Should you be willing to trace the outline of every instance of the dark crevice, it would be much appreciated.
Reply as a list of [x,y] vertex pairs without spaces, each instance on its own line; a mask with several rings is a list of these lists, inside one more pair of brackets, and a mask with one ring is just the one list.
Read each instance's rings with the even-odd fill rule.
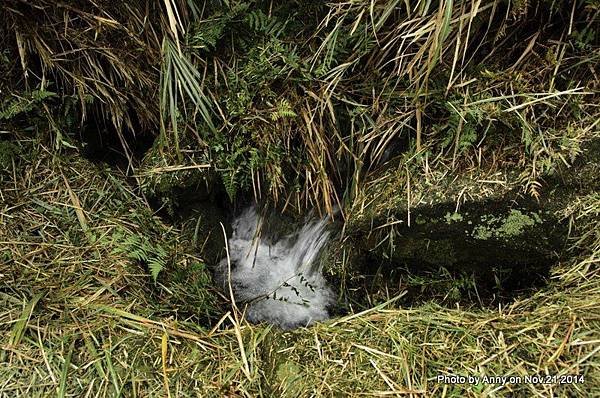
[[[102,163],[125,170],[128,168],[131,159],[133,166],[138,166],[145,154],[153,145],[155,138],[155,134],[142,125],[138,120],[134,112],[130,112],[128,119],[132,121],[130,125],[125,125],[119,130],[98,110],[93,109],[87,114],[87,119],[80,129],[76,137],[80,142],[82,147],[82,155],[87,159],[95,163]],[[126,142],[127,148],[122,144]]]
[[354,239],[357,244],[360,259],[357,274],[349,284],[348,300],[356,305],[368,307],[392,297],[406,290],[407,294],[399,301],[402,306],[412,306],[431,301],[450,306],[495,306],[512,302],[545,286],[548,282],[553,265],[560,261],[565,249],[569,227],[534,202],[521,200],[518,204],[514,201],[497,200],[463,205],[459,212],[455,212],[455,204],[445,204],[423,208],[414,213],[413,226],[401,225],[395,229],[394,247],[382,240],[391,238],[384,233],[367,235]]

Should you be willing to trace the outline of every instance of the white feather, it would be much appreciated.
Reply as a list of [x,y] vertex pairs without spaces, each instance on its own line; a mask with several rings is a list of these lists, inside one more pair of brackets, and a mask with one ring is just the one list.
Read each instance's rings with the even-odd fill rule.
[[[257,233],[261,220],[254,208],[248,208],[232,223],[233,233],[228,243],[231,265],[231,285],[235,300],[247,304],[246,313],[248,320],[252,322],[266,322],[277,325],[284,329],[306,326],[315,321],[326,320],[329,316],[327,308],[335,303],[335,295],[323,276],[321,264],[317,263],[320,251],[329,239],[329,233],[326,229],[327,219],[311,220],[300,229],[292,234],[277,239],[257,237]],[[228,287],[228,267],[226,258],[219,263],[216,275],[218,281],[227,291]]]

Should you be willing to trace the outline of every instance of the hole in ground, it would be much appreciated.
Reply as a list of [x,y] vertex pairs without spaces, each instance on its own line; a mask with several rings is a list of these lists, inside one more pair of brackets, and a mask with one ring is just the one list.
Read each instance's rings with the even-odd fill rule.
[[213,171],[199,171],[185,179],[167,179],[165,184],[146,196],[152,210],[166,223],[175,226],[181,233],[179,244],[183,246],[182,250],[190,253],[186,261],[177,265],[161,275],[161,284],[167,287],[169,292],[165,293],[160,285],[150,288],[156,300],[168,308],[177,308],[178,317],[209,327],[215,326],[230,307],[227,296],[212,282],[212,268],[223,256],[225,247],[221,223],[229,230],[234,204],[230,201],[224,186]]
[[[494,262],[487,264],[460,264],[450,267],[433,264],[409,262],[398,264],[387,262],[379,263],[374,272],[372,268],[363,268],[362,280],[351,288],[351,300],[360,306],[373,306],[406,291],[407,293],[398,303],[404,306],[413,306],[432,301],[452,307],[458,304],[463,307],[479,306],[484,307],[493,307],[509,303],[516,299],[533,293],[547,284],[552,266],[557,259],[541,258],[518,263]],[[372,265],[378,263],[373,259],[368,263]]]
[[87,159],[93,162],[102,162],[114,167],[118,167],[124,170],[128,168],[129,162],[120,135],[128,147],[131,158],[135,165],[140,162],[147,151],[152,147],[155,137],[155,135],[142,125],[134,112],[129,112],[129,119],[131,122],[131,126],[124,125],[120,132],[114,125],[114,124],[104,116],[100,110],[95,108],[90,110],[86,121],[81,128],[77,137],[80,141],[82,145],[82,155]]
[[[388,230],[381,234],[363,234],[352,239],[358,251],[354,261],[357,266],[352,276],[336,275],[327,278],[341,293],[347,304],[330,309],[330,316],[335,317],[370,308],[391,298],[406,290],[407,294],[397,304],[404,307],[414,306],[433,301],[453,308],[457,303],[464,307],[493,307],[510,302],[545,286],[552,266],[558,261],[566,240],[567,228],[551,215],[532,204],[523,202],[517,206],[514,201],[498,201],[493,202],[466,204],[459,214],[454,211],[454,205],[433,206],[416,212],[412,227],[397,224],[393,232]],[[190,188],[177,191],[177,205],[174,209],[176,216],[169,222],[181,225],[185,235],[195,237],[193,244],[209,266],[218,262],[224,255],[221,222],[228,228],[235,207],[232,203],[225,204],[222,188],[206,191]],[[381,249],[391,233],[395,234],[395,247],[392,253]],[[285,228],[276,225],[277,237],[283,237]],[[227,308],[227,298],[224,293],[222,307]],[[289,228],[293,223],[289,220],[283,225]],[[215,251],[211,255],[207,249],[212,247]]]

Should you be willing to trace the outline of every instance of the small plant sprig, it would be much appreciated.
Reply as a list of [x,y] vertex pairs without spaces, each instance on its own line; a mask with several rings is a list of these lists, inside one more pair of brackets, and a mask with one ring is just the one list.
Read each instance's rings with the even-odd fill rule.
[[117,240],[120,241],[114,252],[126,255],[129,259],[134,260],[147,265],[154,282],[156,282],[159,274],[166,268],[168,260],[168,254],[165,248],[161,245],[156,243],[152,243],[148,237],[136,234],[123,235],[117,232]]
[[21,96],[15,96],[11,99],[7,99],[0,104],[0,120],[10,120],[21,114],[30,112],[42,104],[44,100],[56,96],[56,93],[42,89],[34,90]]

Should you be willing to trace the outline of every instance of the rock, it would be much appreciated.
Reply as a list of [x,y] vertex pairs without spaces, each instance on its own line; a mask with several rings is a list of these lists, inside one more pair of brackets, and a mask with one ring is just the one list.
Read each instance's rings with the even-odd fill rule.
[[[518,169],[509,170],[497,179],[503,181],[496,190],[483,187],[482,178],[446,176],[434,186],[412,186],[410,207],[401,177],[397,177],[397,194],[386,194],[385,185],[381,185],[365,196],[368,206],[361,208],[361,217],[354,217],[346,228],[355,254],[354,268],[362,275],[374,275],[383,271],[385,284],[403,284],[410,289],[408,280],[416,276],[432,280],[444,274],[456,280],[467,279],[476,286],[477,294],[488,295],[493,299],[499,294],[509,296],[516,292],[544,283],[549,277],[552,265],[571,254],[566,251],[570,225],[564,217],[565,211],[576,198],[598,190],[600,183],[600,145],[598,141],[588,143],[582,156],[569,168],[563,167],[552,175],[545,176],[545,184],[541,187],[537,200],[524,193],[518,179]],[[441,290],[449,288],[447,284],[442,284]],[[424,281],[421,286],[422,288],[430,282]],[[378,284],[371,279],[372,286]]]

